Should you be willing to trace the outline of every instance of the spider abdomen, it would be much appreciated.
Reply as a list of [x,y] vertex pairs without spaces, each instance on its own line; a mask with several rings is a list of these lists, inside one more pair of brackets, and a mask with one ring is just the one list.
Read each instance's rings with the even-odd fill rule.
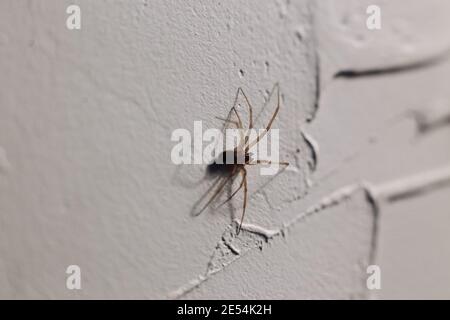
[[250,155],[245,153],[244,151],[240,151],[236,149],[232,150],[224,151],[216,158],[216,160],[208,166],[208,172],[212,174],[228,174],[236,170],[237,166],[243,166],[250,161]]

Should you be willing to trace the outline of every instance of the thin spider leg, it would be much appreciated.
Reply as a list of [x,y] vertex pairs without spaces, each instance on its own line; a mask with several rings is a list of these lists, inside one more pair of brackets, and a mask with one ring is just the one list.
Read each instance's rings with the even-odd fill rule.
[[232,120],[219,117],[216,116],[215,118],[223,121],[226,123],[230,123],[235,125],[238,129],[239,127],[239,123],[236,121]]
[[[248,98],[241,87],[239,87],[236,93],[236,94],[234,102],[233,107],[235,110],[235,112],[238,117],[240,124],[240,128],[243,129],[242,121],[241,121],[239,116],[237,113],[236,108],[238,101],[240,92],[243,95],[249,110],[249,129],[253,129],[253,109],[250,103]],[[245,139],[243,143],[241,143],[242,146],[246,145],[248,140],[247,131],[245,135]]]
[[[235,101],[226,118],[216,117],[218,119],[224,121],[224,125],[222,127],[222,133],[224,137],[225,138],[226,138],[226,134],[227,124],[230,123],[236,126],[237,129],[241,129],[242,127],[242,122],[240,117],[235,107],[237,99],[235,99]],[[239,130],[239,136],[240,142],[239,140],[239,145],[243,145],[244,137],[243,138],[243,133]],[[237,117],[237,121],[233,120],[231,120],[233,112]],[[224,140],[224,143],[223,147],[226,148],[226,140]]]
[[289,163],[287,162],[281,161],[283,162],[276,162],[268,160],[256,160],[256,163],[249,163],[248,165],[265,164],[277,164],[287,166],[289,166]]
[[245,171],[245,176],[243,180],[244,182],[244,193],[243,208],[243,212],[241,217],[241,221],[237,232],[237,236],[240,233],[243,221],[245,214],[247,202],[247,198],[248,190],[247,181],[246,170],[245,168],[241,169]]
[[241,90],[240,91],[244,97],[246,101],[249,111],[249,129],[252,129],[253,127],[253,109],[250,103],[248,98],[241,87],[237,90]]
[[232,107],[230,111],[230,114],[233,109],[238,119],[240,129],[241,128],[243,128],[241,119],[238,113],[237,112],[236,108],[239,96],[239,92],[243,90],[239,87],[236,93],[235,99]]
[[258,136],[254,141],[250,143],[246,146],[246,150],[251,148],[259,142],[261,138],[263,138],[267,133],[270,129],[272,124],[278,113],[280,108],[280,98],[279,85],[280,84],[276,83],[272,91],[273,93],[273,90],[277,89],[277,105],[276,109],[273,114],[266,128],[263,133]]
[[[241,119],[235,107],[236,106],[233,106],[230,112],[233,111],[236,115],[238,119],[238,123],[239,125],[238,129],[243,129],[243,127]],[[244,138],[243,134],[241,130],[239,130],[240,140],[240,146],[245,144]]]
[[[235,173],[235,170],[233,170],[231,174],[222,181],[219,185],[217,189],[211,197],[201,209],[195,214],[193,215],[197,216],[201,214],[217,197],[226,185],[233,177]],[[211,187],[210,190],[208,192],[211,190]]]
[[[232,114],[233,114],[231,109],[228,113],[228,114],[226,118],[215,117],[218,119],[224,121],[224,123],[221,130],[223,136],[225,136],[225,132],[227,128],[227,124],[229,124],[230,123],[235,125],[237,129],[238,127],[239,129],[239,125],[237,121],[231,120]],[[222,147],[226,147],[223,145],[224,141],[223,139],[222,143]],[[216,148],[217,144],[217,142],[215,146]]]
[[232,193],[230,197],[218,206],[218,208],[219,208],[225,204],[232,199],[243,186],[245,178],[246,178],[246,171],[241,169],[240,168],[239,173],[242,173],[242,179],[240,184],[238,188]]
[[222,134],[226,128],[226,124],[229,123],[236,122],[232,120],[231,121],[232,111],[231,109],[228,113],[227,118],[225,119],[220,119],[225,121],[224,122],[222,129]]
[[276,82],[272,88],[272,89],[269,93],[268,97],[264,103],[263,106],[256,116],[254,120],[254,122],[258,121],[259,117],[260,117],[267,106],[268,104],[271,100],[276,88],[279,86],[278,81],[277,84]]
[[[249,110],[249,120],[248,131],[250,131],[253,127],[253,110],[252,105],[251,105],[247,96],[243,90],[241,86],[239,89],[238,87],[238,94],[240,90],[240,93],[243,95],[246,102],[247,106]],[[249,138],[248,134],[246,134],[244,144],[247,144]],[[248,149],[246,149],[246,152],[248,152]]]
[[[239,89],[238,87],[233,105],[228,114],[226,119],[215,117],[221,120],[225,121],[226,124],[228,122],[235,123],[238,128],[242,128],[242,122],[235,108],[237,104],[239,93]],[[233,112],[235,113],[238,119],[238,122],[231,120],[231,116]],[[223,125],[225,126],[225,124]],[[225,129],[225,127],[223,128]]]
[[208,189],[203,195],[197,202],[198,203],[202,201],[214,188],[220,181],[220,180],[224,178],[219,176]]
[[222,179],[223,182],[224,177],[218,177],[208,189],[202,196],[201,198],[197,200],[191,213],[194,217],[195,216],[199,215],[202,211],[197,211],[196,208],[199,204],[203,202],[203,201],[218,184]]

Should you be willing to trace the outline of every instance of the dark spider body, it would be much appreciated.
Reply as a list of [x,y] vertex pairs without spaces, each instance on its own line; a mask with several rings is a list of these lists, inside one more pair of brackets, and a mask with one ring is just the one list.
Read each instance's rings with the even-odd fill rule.
[[232,174],[233,172],[237,172],[242,169],[245,165],[250,163],[253,160],[250,153],[241,152],[236,148],[233,150],[223,151],[217,158],[213,163],[209,164],[207,170],[209,174],[213,175],[217,175],[226,176]]
[[[214,162],[208,165],[207,170],[209,174],[219,176],[207,192],[197,203],[201,208],[193,214],[197,215],[204,211],[214,200],[218,198],[224,188],[229,182],[233,182],[236,177],[240,176],[241,180],[238,188],[232,192],[230,196],[222,204],[229,201],[242,189],[244,190],[242,214],[239,226],[237,232],[239,234],[245,214],[246,209],[248,192],[247,181],[247,171],[245,167],[248,165],[267,164],[276,163],[268,160],[256,160],[252,159],[252,154],[248,151],[258,143],[263,136],[270,130],[272,123],[277,115],[280,107],[280,96],[278,83],[276,83],[269,95],[268,101],[276,89],[277,91],[277,106],[268,123],[264,132],[259,134],[254,140],[250,141],[247,134],[241,136],[241,141],[238,147],[221,153]],[[236,95],[235,101],[225,121],[235,125],[237,129],[245,130],[249,130],[253,129],[253,111],[249,101],[242,88],[238,88]],[[244,96],[249,112],[249,120],[248,127],[244,128],[242,121],[236,109],[237,102],[240,94]],[[212,195],[206,203],[202,205],[202,200],[212,191]],[[290,164],[286,162],[276,162],[286,167]],[[236,117],[237,121],[230,120],[233,113]]]

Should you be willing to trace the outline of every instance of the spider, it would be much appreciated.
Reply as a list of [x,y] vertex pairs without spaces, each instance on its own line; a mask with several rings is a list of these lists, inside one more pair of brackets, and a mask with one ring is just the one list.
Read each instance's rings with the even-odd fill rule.
[[[239,145],[231,150],[225,150],[218,156],[214,162],[209,165],[207,169],[210,174],[219,175],[219,177],[197,203],[198,204],[209,194],[213,192],[209,199],[195,215],[199,215],[218,197],[229,182],[234,180],[237,176],[241,175],[241,181],[238,188],[234,191],[231,194],[219,207],[231,200],[243,187],[244,191],[244,196],[240,223],[237,231],[237,235],[240,233],[246,210],[248,194],[247,177],[246,165],[251,165],[264,164],[268,165],[273,164],[278,164],[286,167],[290,164],[287,162],[275,162],[267,160],[254,160],[249,150],[256,145],[266,134],[270,129],[280,109],[280,99],[279,84],[276,83],[269,95],[268,102],[276,89],[277,93],[277,106],[268,123],[264,131],[256,136],[254,140],[250,141],[249,132],[253,127],[253,109],[246,95],[241,87],[238,88],[233,106],[230,110],[226,119],[217,118],[225,121],[225,124],[233,124],[238,129],[244,130],[243,124],[240,116],[236,108],[240,94],[244,97],[248,110],[249,116],[248,127],[244,137],[241,134]],[[230,120],[234,113],[236,121]],[[227,162],[227,159],[233,159],[232,163]]]

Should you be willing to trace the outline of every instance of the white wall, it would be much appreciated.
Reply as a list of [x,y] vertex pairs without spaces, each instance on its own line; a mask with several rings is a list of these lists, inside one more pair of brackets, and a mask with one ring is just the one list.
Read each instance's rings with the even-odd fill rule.
[[[440,0],[426,1],[294,1],[41,1],[9,0],[0,2],[0,298],[400,298],[450,298],[450,125],[450,61],[444,53],[450,46],[448,38],[450,4]],[[274,127],[280,129],[281,156],[292,166],[269,181],[255,170],[249,170],[250,197],[243,232],[236,237],[233,216],[239,217],[243,194],[232,200],[232,205],[208,211],[195,218],[189,213],[196,200],[205,192],[212,181],[203,179],[207,165],[174,165],[170,160],[172,131],[179,128],[193,129],[194,120],[202,120],[205,128],[218,127],[231,106],[237,87],[242,86],[256,108],[260,108],[273,84],[279,80],[284,103]],[[366,70],[425,62],[437,56],[442,57],[437,63],[397,73],[351,79],[333,76],[341,70]],[[366,287],[366,267],[372,263],[381,266],[383,289],[370,293]],[[367,5],[378,4],[382,10],[382,30],[370,31],[365,26]],[[67,290],[65,268],[74,263],[82,269],[82,290]],[[66,29],[66,6],[74,3],[81,6],[82,30]]]

